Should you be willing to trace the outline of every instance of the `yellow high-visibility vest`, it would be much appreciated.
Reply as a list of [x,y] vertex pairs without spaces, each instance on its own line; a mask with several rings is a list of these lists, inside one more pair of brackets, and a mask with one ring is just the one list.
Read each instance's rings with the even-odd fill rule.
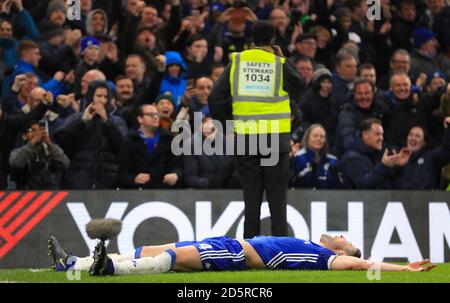
[[237,53],[231,53],[231,63],[230,80],[232,100],[232,111],[234,122],[234,130],[238,134],[290,133],[291,129],[291,113],[288,93],[283,88],[283,66],[285,59],[260,49],[252,49]]

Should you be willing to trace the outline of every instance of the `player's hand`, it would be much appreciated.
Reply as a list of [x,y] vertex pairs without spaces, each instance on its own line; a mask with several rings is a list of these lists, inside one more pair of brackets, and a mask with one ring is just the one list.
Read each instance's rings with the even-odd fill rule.
[[108,115],[106,111],[105,107],[102,103],[98,102],[96,103],[94,103],[93,106],[94,109],[96,114],[102,119],[103,123],[106,123],[108,120]]
[[445,118],[444,121],[444,127],[447,128],[450,126],[450,116],[449,116]]
[[166,57],[163,55],[161,54],[155,57],[155,58],[157,69],[160,72],[164,72],[166,68]]
[[95,114],[95,108],[93,106],[95,105],[92,103],[90,103],[86,108],[83,113],[82,118],[82,119],[84,122],[88,122],[88,121],[92,120],[92,119]]
[[230,7],[223,12],[222,12],[217,20],[217,22],[224,24],[225,23],[230,19],[230,12],[234,10],[236,8],[232,7]]
[[281,46],[276,45],[272,45],[272,48],[274,49],[274,53],[276,56],[283,57],[284,59],[284,55],[280,47]]
[[149,182],[151,178],[150,175],[150,174],[141,173],[136,176],[134,181],[136,185],[137,184],[145,184]]
[[409,160],[412,153],[412,151],[408,148],[404,147],[406,148],[402,148],[399,153],[395,153],[394,161],[396,166],[403,166],[407,164]]
[[71,70],[70,72],[65,75],[64,80],[66,83],[73,84],[75,80],[75,74],[74,70]]
[[[248,7],[244,7],[242,8],[245,12],[246,11],[247,14],[245,19],[248,21],[252,22],[256,22],[258,19],[254,12]],[[287,3],[289,6],[289,2],[287,1],[285,1],[285,5]]]
[[61,82],[64,79],[66,75],[65,73],[61,71],[57,71],[54,75],[53,80],[54,78],[57,82]]
[[19,12],[22,12],[23,10],[24,9],[22,0],[13,0],[13,4],[14,3],[16,7]]
[[294,25],[294,30],[291,36],[291,44],[294,45],[297,38],[300,34],[303,34],[303,27],[301,23],[299,21],[298,23]]
[[296,151],[299,151],[301,147],[300,143],[293,143],[292,141],[291,146],[291,150],[289,154],[291,158],[298,152]]
[[7,0],[2,3],[1,2],[1,7],[0,12],[5,14],[8,15],[10,14],[11,9],[13,2],[11,0]]
[[48,145],[51,145],[52,143],[48,134],[46,130],[44,129],[42,133],[43,133],[42,140],[42,141]]
[[380,34],[386,34],[391,30],[392,26],[390,22],[386,22],[381,26],[380,31],[379,29]]
[[431,264],[429,260],[427,259],[424,260],[410,263],[406,266],[406,270],[412,272],[420,272],[429,271],[435,267],[437,266],[435,264]]
[[169,186],[173,186],[177,183],[178,179],[178,177],[176,173],[170,173],[172,174],[167,174],[164,176],[163,183],[169,185]]
[[117,45],[113,42],[111,41],[109,42],[104,43],[105,47],[104,49],[105,53],[105,55],[111,62],[115,63],[119,60],[118,51]]
[[394,160],[394,156],[396,155],[389,155],[389,150],[386,148],[385,148],[381,161],[385,166],[389,167],[393,167],[395,165]]
[[416,86],[423,87],[426,82],[427,78],[427,75],[424,73],[420,73],[419,77],[416,80]]
[[75,95],[76,94],[72,93],[68,95],[68,100],[69,98],[71,108],[75,111],[73,112],[80,112],[80,105],[75,98]]
[[14,82],[11,88],[12,90],[13,91],[18,93],[23,85],[27,82],[27,78],[25,74],[20,74],[15,77]]

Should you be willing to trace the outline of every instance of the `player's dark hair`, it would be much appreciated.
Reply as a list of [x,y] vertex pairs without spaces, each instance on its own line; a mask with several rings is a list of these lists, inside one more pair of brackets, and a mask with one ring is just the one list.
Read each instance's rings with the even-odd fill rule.
[[361,258],[362,255],[360,249],[356,248],[356,249],[352,255],[352,256],[357,258]]

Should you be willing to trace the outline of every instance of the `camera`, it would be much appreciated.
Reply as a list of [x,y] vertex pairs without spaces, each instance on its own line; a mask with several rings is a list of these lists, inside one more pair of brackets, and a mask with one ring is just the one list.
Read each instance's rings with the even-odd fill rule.
[[295,143],[300,143],[304,134],[305,130],[303,126],[299,126],[291,132],[291,140]]

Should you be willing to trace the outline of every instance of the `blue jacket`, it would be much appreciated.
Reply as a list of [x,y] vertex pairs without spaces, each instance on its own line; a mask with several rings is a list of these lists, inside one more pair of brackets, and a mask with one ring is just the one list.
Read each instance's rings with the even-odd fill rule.
[[[31,64],[22,60],[19,60],[11,76],[11,79],[15,79],[16,76],[20,74],[31,73],[35,74],[37,76],[39,84],[41,87],[48,91],[51,91],[52,93],[55,97],[60,94],[64,92],[65,88],[65,86],[63,82],[59,82],[53,78],[47,82],[43,83],[41,78],[35,70],[35,67]],[[11,81],[9,88],[11,88],[12,83]]]
[[301,148],[295,155],[293,160],[291,169],[292,175],[290,182],[292,187],[301,188],[309,188],[324,189],[341,188],[342,184],[340,176],[338,172],[338,159],[334,156],[330,154],[327,154],[321,157],[317,164],[314,160],[316,156],[315,152],[305,148]]
[[348,87],[348,82],[342,78],[335,74],[334,74],[332,78],[332,90],[331,94],[332,96],[336,101],[338,106],[341,107],[345,104],[349,102],[353,99],[353,95],[352,91]]
[[380,151],[373,150],[363,143],[358,133],[353,135],[352,134],[353,141],[350,145],[350,150],[344,153],[340,163],[340,168],[343,178],[345,187],[353,189],[391,189],[391,178],[393,174],[393,170],[382,163],[381,160],[384,150]]
[[160,95],[169,91],[172,95],[175,105],[178,107],[180,103],[186,89],[187,82],[182,75],[186,71],[186,67],[184,62],[181,56],[178,52],[173,51],[169,51],[165,53],[166,59],[166,66],[169,66],[173,64],[177,64],[181,67],[181,71],[179,76],[175,78],[170,76],[166,73],[161,83],[160,88]]

